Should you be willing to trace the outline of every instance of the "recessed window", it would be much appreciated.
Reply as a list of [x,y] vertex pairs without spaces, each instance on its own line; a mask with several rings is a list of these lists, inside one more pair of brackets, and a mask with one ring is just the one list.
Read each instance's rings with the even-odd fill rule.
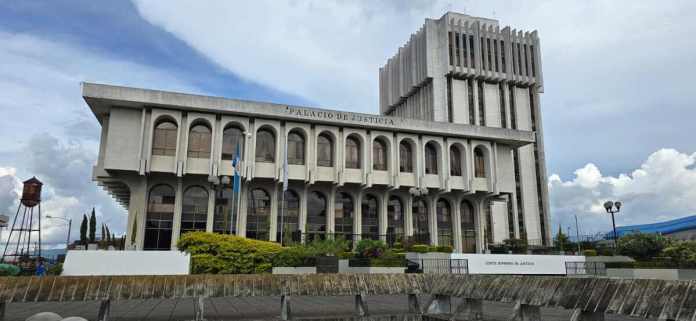
[[358,139],[354,136],[350,136],[346,139],[345,154],[345,163],[346,168],[350,168],[357,169],[361,168],[361,162],[360,143]]
[[231,126],[226,128],[223,132],[222,157],[223,160],[232,160],[238,154],[241,160],[243,158],[244,144],[244,138],[243,131],[237,127]]
[[256,139],[256,149],[255,158],[257,162],[275,162],[275,153],[276,149],[275,144],[275,134],[268,129],[262,129],[257,132]]
[[323,133],[318,136],[317,147],[317,165],[325,167],[333,167],[333,142],[330,136],[325,133]]
[[412,207],[412,221],[414,237],[414,241],[420,244],[430,244],[430,236],[428,216],[428,210],[426,201],[420,197],[413,200]]
[[484,153],[480,147],[476,147],[474,151],[475,177],[480,178],[485,178],[486,176],[486,169],[485,158]]
[[387,160],[387,146],[383,139],[375,139],[373,143],[373,170],[380,170],[384,171],[388,169]]
[[432,142],[428,142],[425,147],[425,174],[438,174],[438,154],[436,145]]
[[158,185],[151,188],[148,198],[147,215],[145,225],[144,250],[171,250],[171,244],[175,197],[175,191],[170,185]]
[[290,132],[287,139],[288,164],[300,165],[304,165],[305,147],[305,141],[303,136],[297,132]]
[[462,176],[462,161],[461,152],[459,148],[458,147],[454,145],[450,147],[450,175],[453,176]]
[[199,186],[194,186],[187,189],[184,193],[183,198],[181,220],[181,233],[182,235],[187,232],[198,231],[205,231],[206,229],[208,206],[208,194],[207,190]]
[[258,188],[252,190],[248,195],[246,234],[247,238],[262,240],[269,240],[270,221],[271,199],[265,190]]
[[335,213],[335,232],[337,237],[341,237],[347,240],[353,240],[353,236],[354,206],[353,199],[350,194],[343,192],[339,192],[336,196],[334,207]]
[[379,239],[379,227],[378,223],[379,219],[379,203],[376,197],[368,194],[363,197],[361,207],[362,214],[361,218],[362,222],[361,227],[362,229],[361,234],[363,239],[371,239],[375,240]]
[[188,141],[188,157],[195,158],[209,158],[211,149],[211,129],[207,126],[202,124],[198,124],[193,126],[190,131]]
[[444,199],[440,199],[437,203],[436,212],[437,221],[438,239],[438,244],[442,246],[453,246],[452,219],[451,210],[448,202]]
[[408,141],[402,140],[400,144],[399,151],[400,172],[404,172],[411,173],[413,172],[413,155],[411,145]]
[[[284,192],[284,197],[279,193],[278,205],[281,204],[282,208],[281,208],[277,219],[276,240],[286,245],[293,241],[292,234],[299,230],[299,223],[300,199],[297,193],[289,189]],[[282,232],[282,239],[281,236],[281,230]]]
[[163,121],[158,124],[153,132],[153,138],[152,155],[169,156],[175,156],[176,152],[177,138],[177,126],[174,122],[168,121]]

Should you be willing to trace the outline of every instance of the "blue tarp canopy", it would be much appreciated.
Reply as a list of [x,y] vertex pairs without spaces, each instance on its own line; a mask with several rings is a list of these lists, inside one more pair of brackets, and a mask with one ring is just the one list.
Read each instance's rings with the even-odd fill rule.
[[[696,229],[696,215],[681,218],[657,223],[626,226],[621,226],[616,228],[618,236],[620,237],[624,235],[638,232],[643,233],[649,233],[668,234],[691,229]],[[613,236],[611,231],[605,235],[610,238]]]

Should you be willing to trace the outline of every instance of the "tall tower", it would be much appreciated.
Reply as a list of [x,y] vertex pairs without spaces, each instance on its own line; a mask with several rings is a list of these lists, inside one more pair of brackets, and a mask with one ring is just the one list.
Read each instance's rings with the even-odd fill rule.
[[497,20],[470,16],[449,11],[438,20],[426,19],[424,26],[411,36],[409,40],[379,71],[380,98],[380,112],[384,115],[409,118],[529,131],[535,132],[536,143],[512,150],[516,190],[508,201],[516,203],[517,226],[514,234],[527,239],[532,243],[550,244],[548,192],[539,96],[543,91],[539,38],[537,32],[525,32],[505,27],[501,29]]

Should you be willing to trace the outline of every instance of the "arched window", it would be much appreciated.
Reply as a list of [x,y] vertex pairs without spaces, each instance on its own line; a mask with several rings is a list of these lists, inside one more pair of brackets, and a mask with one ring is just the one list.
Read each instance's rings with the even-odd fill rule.
[[171,244],[175,197],[175,191],[170,185],[158,185],[151,188],[148,198],[147,216],[145,226],[144,250],[171,250]]
[[232,160],[235,156],[239,155],[240,159],[244,158],[243,157],[244,145],[244,136],[243,132],[240,128],[233,126],[228,126],[223,132],[222,157],[223,160]]
[[437,221],[438,237],[438,241],[439,245],[444,246],[453,246],[452,219],[451,210],[448,202],[444,199],[440,199],[437,203],[436,212]]
[[269,240],[271,199],[268,193],[264,189],[257,188],[248,193],[247,216],[246,233],[246,237],[259,240]]
[[387,229],[387,241],[390,246],[393,245],[394,242],[401,241],[404,235],[404,216],[402,203],[400,199],[396,196],[392,196],[389,200],[388,206]]
[[475,173],[475,177],[480,178],[485,178],[486,176],[486,171],[485,158],[484,153],[480,147],[476,147],[474,150],[474,157]]
[[334,166],[333,161],[333,153],[334,155],[333,146],[333,142],[330,136],[325,133],[323,133],[318,136],[317,147],[317,166],[330,167]]
[[437,147],[434,142],[428,142],[425,147],[425,174],[438,174],[438,156]]
[[208,192],[203,187],[197,186],[190,187],[184,192],[183,199],[181,219],[181,228],[180,230],[182,235],[187,232],[196,231],[205,231],[206,229],[208,206]]
[[174,122],[170,121],[162,121],[156,125],[153,132],[153,136],[152,155],[169,156],[175,156],[176,152],[177,142],[177,126]]
[[462,242],[462,248],[464,253],[476,253],[476,232],[475,227],[474,212],[473,207],[469,201],[465,200],[461,202],[460,207]]
[[327,201],[325,196],[321,192],[314,191],[309,194],[307,205],[307,218],[306,231],[309,241],[319,238],[325,238],[327,218],[326,215]]
[[361,227],[361,231],[362,239],[368,239],[379,240],[379,228],[378,224],[379,218],[379,203],[376,197],[368,194],[363,197],[361,207],[361,218],[362,222]]
[[276,149],[275,142],[275,134],[268,129],[262,129],[257,131],[256,138],[256,145],[255,160],[258,162],[275,162],[275,153]]
[[221,193],[215,193],[216,197],[215,206],[216,206],[213,223],[213,232],[227,234],[237,234],[237,224],[238,210],[236,204],[238,195],[233,192],[231,185],[223,185]]
[[462,176],[462,160],[461,153],[459,148],[453,145],[451,146],[450,147],[450,175],[453,176]]
[[[299,218],[300,200],[296,192],[289,189],[284,192],[284,205],[280,197],[281,193],[278,193],[279,197],[278,203],[282,205],[277,221],[277,231],[276,240],[286,245],[291,243],[293,241],[292,234],[299,230]],[[283,231],[282,238],[281,237],[281,231]],[[296,239],[295,241],[300,241]]]
[[424,244],[430,244],[430,236],[428,214],[428,209],[427,204],[424,199],[420,198],[415,198],[412,203],[412,218],[414,238],[417,243]]
[[341,192],[336,194],[335,203],[335,232],[339,238],[341,236],[347,240],[352,240],[353,238],[354,207],[353,198],[347,193]]
[[193,126],[190,131],[188,141],[188,157],[195,158],[209,158],[211,149],[211,129],[207,126],[202,124],[198,124]]
[[383,139],[379,138],[374,140],[373,145],[373,170],[380,170],[384,171],[388,169],[387,145]]
[[354,136],[350,136],[346,139],[345,156],[345,163],[346,168],[350,168],[357,169],[361,168],[361,160],[360,143],[358,139]]
[[399,148],[399,152],[400,172],[404,172],[411,173],[413,172],[413,155],[412,151],[411,144],[405,140],[401,140]]
[[305,139],[299,132],[293,131],[288,134],[287,140],[288,164],[300,165],[304,165],[305,161]]

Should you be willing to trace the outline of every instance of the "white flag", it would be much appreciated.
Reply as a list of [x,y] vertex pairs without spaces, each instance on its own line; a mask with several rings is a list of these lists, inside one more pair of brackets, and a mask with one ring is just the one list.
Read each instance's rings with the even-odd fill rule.
[[288,149],[287,134],[286,136],[286,141],[284,149],[284,153],[283,174],[283,192],[285,192],[288,188]]

